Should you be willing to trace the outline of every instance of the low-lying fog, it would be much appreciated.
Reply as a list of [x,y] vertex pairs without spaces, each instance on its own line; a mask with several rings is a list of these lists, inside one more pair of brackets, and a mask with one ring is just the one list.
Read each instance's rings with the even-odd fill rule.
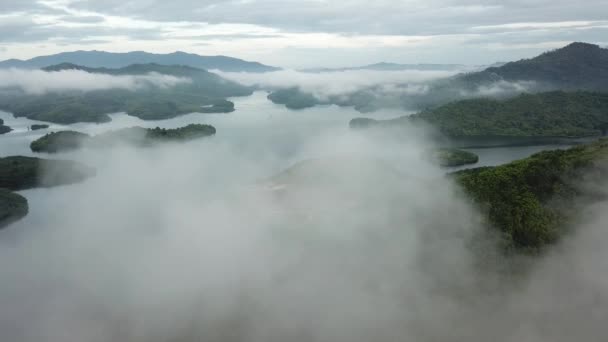
[[[398,138],[349,131],[347,120],[362,115],[349,108],[320,107],[294,112],[270,103],[260,91],[251,97],[236,99],[236,113],[217,115],[192,114],[164,122],[146,122],[118,113],[109,124],[77,124],[70,128],[93,134],[130,125],[177,127],[194,122],[212,123],[218,130],[217,136],[185,144],[171,144],[145,149],[122,147],[106,150],[85,150],[56,156],[78,160],[97,168],[98,175],[83,184],[22,192],[30,201],[31,215],[0,233],[0,332],[3,341],[91,342],[288,341],[366,342],[373,341],[601,341],[608,332],[608,285],[605,242],[606,203],[590,209],[577,234],[548,256],[512,274],[498,271],[507,267],[489,251],[473,247],[472,237],[483,228],[478,213],[445,175],[445,171],[425,160],[423,150],[432,145],[421,131],[408,131]],[[1,115],[16,131],[0,138],[0,154],[28,154],[28,142],[43,133],[26,131],[29,121]],[[300,161],[320,157],[329,158],[307,170],[293,172],[273,183],[270,178]],[[378,112],[373,117],[394,117],[404,113]]]

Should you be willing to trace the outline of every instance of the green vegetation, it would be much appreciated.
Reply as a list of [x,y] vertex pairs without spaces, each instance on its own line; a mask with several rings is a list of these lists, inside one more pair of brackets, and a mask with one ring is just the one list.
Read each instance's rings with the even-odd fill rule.
[[579,137],[599,135],[605,132],[608,125],[608,94],[581,92],[550,92],[538,94],[523,94],[517,97],[503,101],[488,99],[465,100],[445,105],[433,110],[427,110],[407,118],[413,121],[422,120],[436,127],[444,134],[451,137],[494,136],[529,137],[538,136],[565,137]]
[[72,184],[80,182],[94,175],[94,170],[76,162],[63,160],[49,160],[32,157],[18,156],[12,156],[10,157],[0,158],[0,188],[3,188],[15,191],[41,187],[49,187]]
[[23,190],[41,187],[50,187],[73,184],[81,182],[94,175],[94,170],[79,163],[71,161],[59,160],[48,160],[31,157],[17,156],[0,158],[0,229],[26,216],[28,212],[28,203],[25,198],[11,191]]
[[0,229],[4,228],[12,223],[21,219],[27,215],[29,210],[27,200],[22,196],[4,189],[0,189]]
[[427,123],[436,128],[443,134],[451,138],[527,138],[556,137],[573,138],[578,137],[599,136],[608,132],[608,93],[566,92],[557,91],[537,94],[523,94],[507,100],[479,99],[463,100],[412,115],[389,120],[380,121],[362,118],[353,119],[350,123],[350,128],[366,128],[376,126],[397,126],[421,122]]
[[74,131],[62,131],[58,132],[51,132],[34,141],[30,144],[30,148],[33,152],[42,153],[54,153],[72,150],[80,148],[85,141],[89,138],[89,135]]
[[185,81],[170,87],[160,87],[143,83],[135,89],[114,89],[83,92],[79,91],[52,93],[41,95],[13,94],[0,96],[0,108],[13,113],[17,117],[25,117],[35,120],[64,124],[70,124],[80,122],[107,122],[112,119],[107,114],[125,111],[130,115],[146,120],[161,120],[189,113],[225,113],[234,111],[234,104],[225,97],[252,95],[252,89],[222,78],[204,70],[182,66],[166,66],[154,64],[134,65],[120,69],[86,68],[71,64],[62,64],[46,68],[47,71],[80,70],[87,72],[119,76],[160,74],[181,78]]
[[13,130],[9,127],[4,125],[4,122],[1,118],[0,120],[0,134],[4,134],[9,132]]
[[33,152],[55,153],[68,151],[82,147],[102,148],[112,146],[119,143],[125,143],[140,146],[148,146],[156,143],[188,141],[214,135],[217,131],[213,126],[201,124],[191,124],[184,127],[173,129],[166,129],[157,127],[153,129],[138,127],[125,128],[93,136],[78,132],[72,131],[63,131],[50,133],[32,142],[30,146]]
[[293,88],[278,90],[268,95],[268,99],[274,102],[272,103],[285,105],[288,109],[302,109],[309,108],[323,103],[311,94],[303,92],[298,88]]
[[485,213],[488,222],[502,232],[506,247],[534,251],[554,242],[566,232],[569,224],[576,216],[578,209],[585,204],[604,197],[599,188],[591,186],[582,186],[604,179],[608,176],[605,162],[608,157],[608,140],[601,140],[591,144],[578,146],[567,150],[545,151],[524,159],[502,166],[481,168],[462,171],[452,174],[457,181]]
[[471,152],[466,151],[452,148],[441,148],[434,151],[434,160],[437,160],[440,165],[446,167],[462,166],[463,165],[474,164],[479,161],[479,157],[475,154]]
[[105,133],[92,137],[86,141],[86,146],[93,147],[107,147],[119,143],[126,143],[138,146],[149,146],[157,143],[168,142],[181,142],[193,140],[214,135],[217,131],[213,126],[200,124],[191,124],[184,127],[173,129],[166,129],[157,127],[153,129],[148,129],[140,127],[131,127]]
[[35,125],[31,125],[30,128],[33,131],[38,130],[45,129],[49,128],[49,125],[43,124],[33,124]]

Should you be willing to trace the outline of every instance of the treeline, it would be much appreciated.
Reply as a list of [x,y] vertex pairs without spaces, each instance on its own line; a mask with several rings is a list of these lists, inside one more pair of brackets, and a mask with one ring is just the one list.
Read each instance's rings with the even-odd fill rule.
[[504,248],[511,249],[537,251],[546,245],[555,242],[568,231],[569,225],[584,205],[606,198],[600,187],[594,186],[605,180],[608,173],[606,162],[608,155],[608,140],[601,140],[595,143],[573,147],[566,150],[544,151],[528,158],[497,167],[487,167],[462,171],[452,174],[454,178],[485,214],[487,222],[502,233]]
[[397,127],[414,123],[424,123],[429,124],[448,137],[455,138],[480,137],[583,137],[605,135],[608,129],[608,93],[581,92],[567,92],[557,91],[537,94],[522,94],[516,97],[504,100],[489,99],[489,98],[458,101],[433,109],[420,112],[416,114],[395,119],[380,121],[363,118],[352,119],[350,123],[351,128],[365,128],[379,126]]
[[30,147],[33,152],[55,153],[69,151],[83,147],[100,148],[110,147],[116,144],[123,143],[131,144],[137,146],[149,146],[157,143],[187,141],[214,135],[217,131],[213,126],[202,124],[191,124],[184,127],[174,129],[133,127],[116,130],[94,136],[74,131],[66,131],[54,132],[47,134],[31,143]]

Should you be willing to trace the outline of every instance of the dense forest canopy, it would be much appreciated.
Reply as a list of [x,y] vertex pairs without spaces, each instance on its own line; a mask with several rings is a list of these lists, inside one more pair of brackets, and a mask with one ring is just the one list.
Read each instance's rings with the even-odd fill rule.
[[42,159],[33,157],[17,156],[10,156],[8,157],[0,158],[0,188],[16,191],[42,187],[49,187],[72,184],[80,182],[94,175],[94,170],[80,163],[66,160]]
[[599,136],[605,134],[608,128],[608,93],[581,92],[567,92],[557,91],[537,94],[522,94],[516,97],[504,100],[485,98],[457,101],[434,109],[426,110],[416,114],[395,119],[380,121],[364,118],[353,119],[350,123],[351,128],[364,128],[381,126],[388,127],[395,127],[421,122],[429,124],[448,137],[455,138],[478,137],[484,138],[499,137],[576,137]]
[[588,203],[605,199],[601,189],[590,185],[600,181],[607,176],[608,140],[601,140],[594,143],[579,146],[566,150],[545,151],[524,159],[500,166],[465,170],[452,175],[479,207],[486,216],[488,223],[502,232],[504,247],[514,248],[534,251],[556,241],[568,231],[569,224],[576,218],[577,210]]

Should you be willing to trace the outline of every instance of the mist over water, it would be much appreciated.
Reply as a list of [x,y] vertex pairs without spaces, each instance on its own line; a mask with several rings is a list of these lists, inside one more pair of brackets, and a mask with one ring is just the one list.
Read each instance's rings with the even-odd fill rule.
[[[247,341],[351,341],[599,341],[608,331],[604,323],[608,315],[608,283],[605,278],[605,202],[586,211],[577,233],[548,256],[537,261],[524,260],[521,272],[501,272],[506,266],[492,251],[478,248],[475,238],[485,229],[477,212],[440,168],[424,159],[424,151],[433,145],[424,131],[410,130],[397,137],[349,131],[347,121],[360,114],[348,108],[322,107],[293,112],[269,103],[262,92],[236,101],[237,113],[218,115],[193,114],[161,122],[146,122],[118,113],[110,124],[78,124],[69,127],[92,134],[131,125],[176,127],[195,122],[213,124],[219,131],[215,137],[182,144],[169,144],[146,150],[123,146],[105,150],[83,150],[52,156],[80,161],[97,168],[97,176],[82,184],[57,188],[22,191],[30,202],[31,214],[0,234],[0,335],[8,341],[90,342]],[[28,121],[2,116],[17,131],[0,138],[1,155],[20,154],[41,132],[27,132]],[[405,114],[388,111],[372,115],[388,118]]]

